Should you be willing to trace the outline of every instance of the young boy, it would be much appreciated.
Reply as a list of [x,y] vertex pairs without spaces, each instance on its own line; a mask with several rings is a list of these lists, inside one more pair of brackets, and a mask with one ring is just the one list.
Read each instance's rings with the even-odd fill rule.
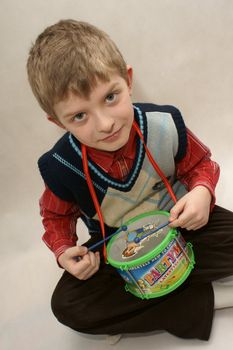
[[[45,184],[45,190],[39,202],[45,230],[43,240],[54,253],[60,266],[65,270],[52,296],[52,310],[60,322],[80,332],[95,334],[116,334],[165,330],[179,337],[208,340],[211,330],[214,308],[233,305],[232,292],[219,301],[219,290],[222,284],[214,281],[233,275],[233,213],[215,205],[215,188],[219,175],[219,167],[210,157],[210,151],[186,128],[180,112],[175,107],[150,104],[131,104],[132,68],[126,64],[117,47],[104,32],[86,23],[72,20],[63,20],[45,30],[37,39],[30,52],[27,65],[29,81],[34,94],[49,120],[67,131],[51,150],[39,158],[39,168]],[[87,250],[92,244],[111,234],[125,222],[136,215],[153,210],[166,210],[170,212],[170,227],[179,227],[184,239],[193,243],[196,265],[188,279],[176,290],[165,296],[147,300],[143,300],[125,292],[123,280],[114,268],[105,263],[102,246],[98,246],[95,252]],[[135,126],[139,127],[150,152],[170,183],[177,199],[175,203],[145,153],[145,148]],[[78,218],[82,219],[88,228],[91,238],[84,246],[77,245],[76,224]]]

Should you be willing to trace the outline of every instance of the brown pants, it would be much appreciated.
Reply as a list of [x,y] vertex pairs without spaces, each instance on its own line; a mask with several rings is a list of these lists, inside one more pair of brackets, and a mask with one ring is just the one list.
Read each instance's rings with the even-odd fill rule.
[[109,334],[147,332],[157,330],[165,330],[177,336],[184,338],[197,338],[208,341],[210,335],[214,310],[214,296],[211,281],[233,275],[233,213],[215,205],[208,224],[200,230],[192,231],[180,230],[186,241],[190,241],[193,245],[196,263],[194,269],[188,279],[176,290],[165,296],[147,300],[142,300],[126,292],[124,288],[124,282],[116,270],[109,265],[102,264],[99,271],[91,278],[85,281],[80,281],[65,271],[58,283],[52,298],[52,309],[55,315],[60,322],[80,332],[92,334]]

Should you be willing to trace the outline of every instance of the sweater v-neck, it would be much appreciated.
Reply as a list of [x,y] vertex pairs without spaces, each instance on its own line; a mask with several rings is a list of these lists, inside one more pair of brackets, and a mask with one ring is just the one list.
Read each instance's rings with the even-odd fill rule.
[[[110,187],[123,190],[127,190],[131,187],[135,180],[141,168],[141,165],[144,159],[145,155],[144,148],[142,142],[139,137],[135,135],[136,139],[136,143],[134,138],[129,138],[129,142],[135,142],[136,150],[134,159],[132,167],[127,177],[123,181],[114,178],[104,171],[103,167],[101,165],[101,155],[99,151],[95,150],[96,154],[98,151],[99,153],[97,157],[100,161],[99,165],[93,160],[89,156],[88,160],[88,164],[90,171],[91,175],[93,178],[97,175],[101,182],[107,182]],[[134,116],[135,120],[138,124],[143,135],[145,140],[147,139],[147,123],[146,118],[143,114],[139,107],[134,105]],[[82,157],[80,142],[71,134],[69,134],[69,141],[72,148],[81,159]],[[124,146],[124,150],[127,150],[127,147]],[[125,146],[130,146],[129,144]],[[117,153],[117,151],[112,153]],[[114,157],[114,154],[111,155]]]

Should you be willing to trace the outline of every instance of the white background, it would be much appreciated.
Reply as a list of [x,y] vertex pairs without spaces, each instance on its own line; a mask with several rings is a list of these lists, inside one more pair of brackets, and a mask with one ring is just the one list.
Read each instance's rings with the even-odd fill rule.
[[[78,0],[48,0],[44,1],[22,0],[1,0],[0,5],[0,100],[0,133],[1,219],[0,252],[1,256],[0,273],[0,347],[4,350],[23,349],[21,350],[74,349],[108,349],[103,337],[93,337],[81,335],[57,323],[50,310],[50,296],[57,281],[62,272],[57,266],[52,255],[41,241],[43,231],[38,211],[38,199],[44,186],[37,171],[37,159],[45,151],[63,134],[59,129],[47,122],[43,111],[41,111],[29,88],[25,68],[28,52],[32,43],[43,29],[63,18],[71,18],[88,21],[108,32],[115,41],[124,55],[126,60],[134,69],[134,101],[173,104],[181,110],[187,125],[205,143],[211,148],[214,159],[218,161],[221,167],[221,177],[217,189],[217,203],[233,210],[232,170],[233,123],[232,119],[233,99],[233,2],[229,0]],[[136,336],[125,337],[116,345],[117,349],[140,349],[144,347],[148,349],[219,349],[223,343],[225,349],[232,349],[233,339],[233,309],[216,312],[210,341],[206,343],[196,340],[182,340],[167,334]],[[78,233],[85,239],[86,233],[81,225]]]

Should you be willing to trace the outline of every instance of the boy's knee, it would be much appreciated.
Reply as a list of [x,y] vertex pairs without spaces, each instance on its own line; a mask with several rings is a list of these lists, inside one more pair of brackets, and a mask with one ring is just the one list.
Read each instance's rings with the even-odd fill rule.
[[65,305],[64,300],[60,294],[55,290],[52,296],[51,301],[51,308],[53,313],[58,320],[60,319],[60,315],[64,314],[63,313],[64,308],[65,310]]
[[54,315],[60,323],[61,323],[77,331],[85,333],[92,333],[93,321],[91,315],[89,315],[88,310],[78,297],[74,298],[68,296],[60,290],[55,290],[52,296],[51,301],[51,308]]

